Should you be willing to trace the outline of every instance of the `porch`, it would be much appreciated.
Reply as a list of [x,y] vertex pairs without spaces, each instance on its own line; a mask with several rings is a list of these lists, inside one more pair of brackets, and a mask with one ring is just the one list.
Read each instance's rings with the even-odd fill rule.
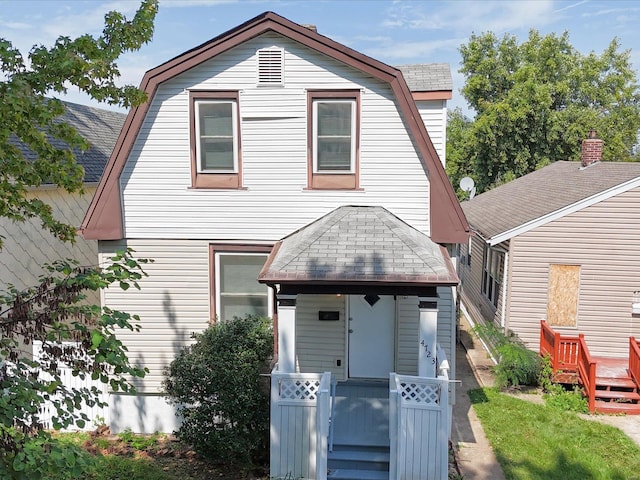
[[442,349],[438,348],[437,377],[433,378],[390,374],[388,380],[354,380],[338,381],[328,372],[321,374],[280,373],[277,366],[272,373],[271,394],[271,475],[310,478],[320,480],[401,480],[446,479],[448,474],[448,441],[450,433],[451,409],[449,402],[449,385],[448,362]]
[[591,356],[583,334],[572,336],[562,335],[551,328],[543,319],[540,330],[540,355],[550,357],[554,375],[554,380],[560,383],[581,385],[591,413],[611,413],[640,414],[640,342],[633,337],[629,337],[629,351],[628,358],[615,358]]
[[370,206],[343,206],[279,241],[274,247],[257,280],[275,288],[277,304],[276,333],[277,365],[271,376],[271,476],[277,478],[334,479],[445,480],[447,476],[448,446],[451,412],[449,389],[449,365],[444,351],[454,352],[455,328],[455,290],[458,280],[447,250],[382,207]]

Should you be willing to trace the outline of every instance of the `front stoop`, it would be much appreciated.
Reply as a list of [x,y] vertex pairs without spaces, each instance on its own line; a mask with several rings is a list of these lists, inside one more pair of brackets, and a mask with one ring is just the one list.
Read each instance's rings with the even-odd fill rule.
[[334,445],[333,451],[328,453],[328,474],[327,478],[333,480],[388,480],[389,476],[389,463],[390,455],[388,447],[363,446],[349,445]]
[[618,413],[635,414],[640,414],[640,394],[638,391],[638,387],[626,370],[625,376],[609,377],[596,377],[595,404],[595,411],[599,413],[620,414]]

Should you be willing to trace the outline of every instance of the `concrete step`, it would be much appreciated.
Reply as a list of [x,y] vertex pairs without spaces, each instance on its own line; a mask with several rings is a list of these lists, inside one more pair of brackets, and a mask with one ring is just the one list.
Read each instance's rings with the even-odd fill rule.
[[368,447],[346,446],[334,446],[334,450],[328,453],[328,460],[350,460],[366,462],[389,462],[390,456],[389,449],[382,447]]
[[389,471],[360,470],[358,469],[329,469],[327,477],[328,479],[337,480],[389,480]]
[[328,452],[328,468],[331,470],[355,469],[364,470],[388,471],[390,458],[389,447],[358,446],[346,445],[334,445],[333,451]]

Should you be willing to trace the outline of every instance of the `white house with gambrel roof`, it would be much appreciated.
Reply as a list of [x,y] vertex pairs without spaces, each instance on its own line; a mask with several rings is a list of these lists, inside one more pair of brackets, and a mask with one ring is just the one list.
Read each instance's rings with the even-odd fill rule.
[[450,416],[449,379],[455,376],[456,275],[450,255],[456,243],[467,241],[469,229],[437,151],[444,152],[446,101],[451,96],[450,79],[437,64],[432,89],[423,82],[411,90],[402,74],[430,67],[393,68],[269,11],[153,69],[141,81],[149,102],[131,111],[82,226],[85,237],[99,240],[101,261],[121,247],[134,247],[138,256],[154,258],[140,292],[106,290],[104,304],[141,315],[142,334],[122,334],[132,360],[148,367],[151,373],[137,383],[137,395],[111,394],[111,428],[139,431],[170,430],[176,426],[162,393],[162,370],[189,341],[192,332],[204,329],[209,322],[231,321],[234,316],[256,313],[274,318],[277,364],[272,374],[271,473],[274,477],[432,479],[447,477],[447,441]]

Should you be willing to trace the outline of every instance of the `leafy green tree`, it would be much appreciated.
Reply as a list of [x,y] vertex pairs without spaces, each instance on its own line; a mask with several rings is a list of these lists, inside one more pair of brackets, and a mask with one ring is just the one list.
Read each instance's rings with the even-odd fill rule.
[[268,362],[273,353],[273,337],[270,320],[265,317],[248,316],[214,324],[201,333],[194,334],[195,343],[183,349],[165,371],[164,387],[170,401],[176,404],[183,421],[176,435],[194,447],[196,451],[216,462],[243,465],[261,465],[267,460],[269,436],[269,380],[260,375],[268,372]]
[[468,194],[458,188],[460,180],[466,176],[474,177],[473,165],[468,160],[466,156],[468,149],[467,147],[472,140],[470,135],[472,120],[467,117],[460,108],[456,108],[455,110],[448,112],[447,125],[447,153],[446,172],[457,192],[458,198],[461,200],[468,198]]
[[[122,289],[139,288],[138,282],[145,274],[141,266],[149,260],[133,258],[131,250],[116,253],[106,267],[82,267],[72,261],[58,261],[47,266],[47,274],[42,276],[38,286],[20,292],[14,288],[0,294],[0,390],[0,479],[76,478],[88,464],[79,451],[58,444],[43,428],[39,414],[45,404],[51,404],[53,426],[57,429],[76,425],[82,427],[91,420],[78,410],[82,404],[93,405],[100,403],[97,389],[64,385],[60,367],[72,368],[72,375],[108,383],[113,391],[131,391],[129,377],[143,377],[146,370],[130,364],[126,354],[126,347],[115,337],[118,329],[138,330],[132,322],[139,320],[137,316],[84,302],[87,292],[108,288],[114,284]],[[35,342],[41,342],[41,354],[33,359],[29,348]]]
[[[106,14],[104,31],[96,38],[87,34],[74,39],[61,36],[50,49],[42,45],[35,45],[28,54],[28,63],[9,40],[0,37],[0,185],[0,216],[15,221],[23,221],[30,218],[39,218],[44,228],[65,242],[75,239],[75,228],[54,218],[51,207],[37,198],[26,196],[28,188],[48,184],[59,186],[71,193],[82,192],[84,173],[82,167],[75,162],[74,149],[85,150],[90,146],[72,127],[57,120],[64,110],[63,102],[49,96],[66,92],[69,87],[74,86],[99,101],[129,108],[145,101],[145,93],[133,86],[118,87],[115,82],[119,75],[117,60],[123,53],[136,50],[152,38],[154,21],[158,6],[157,0],[143,0],[133,19],[128,21],[121,13],[113,11]],[[37,158],[30,160],[26,158],[20,143],[31,151]],[[61,149],[60,142],[66,146]]]
[[628,51],[621,51],[617,38],[599,55],[593,52],[583,55],[570,44],[568,33],[543,35],[532,29],[527,40],[520,44],[512,34],[499,38],[492,33],[472,35],[468,43],[461,46],[462,71],[466,81],[461,93],[476,113],[474,120],[461,124],[454,113],[447,157],[454,163],[448,168],[455,186],[461,172],[472,172],[479,192],[523,175],[557,160],[580,160],[581,142],[593,128],[604,141],[603,160],[620,161],[635,160],[633,149],[640,126],[640,98],[635,71],[631,67]]
[[[78,412],[82,403],[92,405],[99,401],[95,389],[68,387],[61,379],[60,366],[69,366],[75,375],[108,382],[113,390],[131,390],[130,378],[144,375],[145,369],[130,365],[124,345],[115,337],[118,329],[138,329],[133,323],[138,317],[88,303],[85,294],[115,285],[125,289],[138,286],[137,281],[145,275],[141,267],[147,260],[134,258],[129,250],[116,254],[107,266],[85,268],[72,261],[58,261],[51,264],[37,286],[23,291],[12,288],[0,294],[0,480],[78,478],[89,462],[79,449],[60,444],[43,428],[38,413],[46,401],[53,405],[52,423],[56,429],[73,425],[82,426],[90,419]],[[0,219],[19,222],[37,217],[45,229],[63,241],[74,241],[76,227],[55,219],[50,206],[28,193],[28,189],[46,184],[57,186],[71,193],[82,192],[84,173],[73,153],[90,147],[75,129],[59,120],[65,105],[53,97],[74,86],[96,100],[126,107],[138,105],[146,100],[145,93],[132,86],[117,87],[115,82],[119,75],[117,60],[125,52],[136,50],[151,39],[158,0],[142,0],[132,21],[115,11],[105,15],[105,26],[101,36],[83,35],[77,38],[59,37],[51,48],[36,44],[29,52],[27,61],[8,39],[0,38]],[[42,342],[41,355],[33,359],[30,350],[34,341]]]

